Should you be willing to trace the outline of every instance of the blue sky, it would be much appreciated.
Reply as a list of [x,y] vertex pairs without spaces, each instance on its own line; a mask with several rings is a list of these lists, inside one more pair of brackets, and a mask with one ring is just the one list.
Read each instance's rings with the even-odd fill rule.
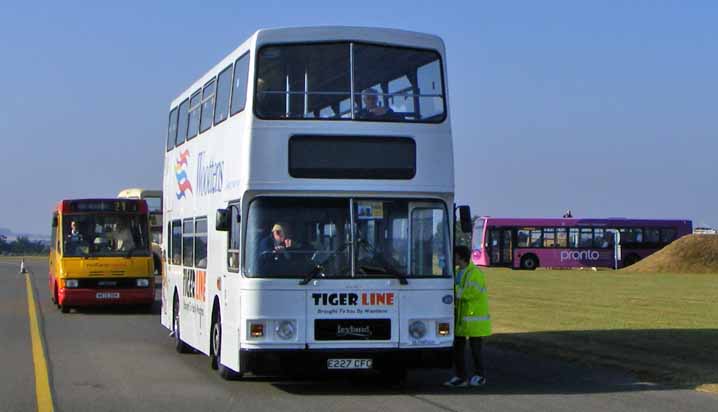
[[33,233],[47,233],[52,205],[59,199],[86,196],[114,196],[122,187],[160,187],[167,110],[170,100],[257,29],[267,27],[335,24],[392,27],[438,34],[446,41],[456,165],[456,188],[459,201],[471,204],[474,213],[498,216],[560,216],[567,207],[577,216],[686,217],[698,224],[718,225],[718,102],[718,1],[543,2],[363,1],[351,6],[337,1],[267,2],[147,2],[121,1],[109,6],[96,2],[5,2],[0,8],[0,77],[5,98],[0,100],[0,162],[2,166],[0,226]]

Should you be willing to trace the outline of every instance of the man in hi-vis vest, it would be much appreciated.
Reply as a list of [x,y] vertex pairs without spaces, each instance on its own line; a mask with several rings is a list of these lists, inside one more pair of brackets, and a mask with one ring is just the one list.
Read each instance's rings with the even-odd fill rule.
[[[456,246],[454,253],[455,262],[458,268],[455,280],[455,320],[454,363],[456,375],[443,385],[453,387],[481,386],[486,384],[482,358],[482,337],[491,335],[491,324],[488,306],[488,294],[484,275],[471,261],[469,248],[463,246]],[[466,346],[468,340],[474,362],[474,375],[469,378],[466,369]]]

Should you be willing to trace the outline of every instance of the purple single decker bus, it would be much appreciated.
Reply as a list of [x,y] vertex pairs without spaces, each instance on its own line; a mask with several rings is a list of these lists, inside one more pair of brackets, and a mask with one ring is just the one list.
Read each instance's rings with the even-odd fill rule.
[[559,218],[507,218],[479,217],[474,225],[472,247],[473,251],[472,258],[474,263],[481,266],[501,266],[531,270],[540,267],[559,268],[600,267],[619,268],[628,266],[646,257],[682,236],[692,233],[692,222],[688,220],[656,220],[617,218],[595,219]]

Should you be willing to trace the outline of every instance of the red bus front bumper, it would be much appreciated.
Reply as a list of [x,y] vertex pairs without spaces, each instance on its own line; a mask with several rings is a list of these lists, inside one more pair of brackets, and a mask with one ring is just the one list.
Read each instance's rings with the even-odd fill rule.
[[149,287],[147,288],[121,289],[74,289],[62,288],[58,290],[58,296],[59,304],[65,306],[93,306],[104,305],[127,304],[150,304],[154,302],[155,298],[155,287]]

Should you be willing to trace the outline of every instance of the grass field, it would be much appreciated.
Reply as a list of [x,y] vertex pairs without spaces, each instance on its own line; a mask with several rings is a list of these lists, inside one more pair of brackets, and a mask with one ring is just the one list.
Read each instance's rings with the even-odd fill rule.
[[718,274],[659,274],[601,271],[560,270],[514,271],[508,269],[486,268],[494,333],[490,342],[528,352],[537,352],[593,364],[612,365],[630,369],[645,378],[713,391],[718,390]]

